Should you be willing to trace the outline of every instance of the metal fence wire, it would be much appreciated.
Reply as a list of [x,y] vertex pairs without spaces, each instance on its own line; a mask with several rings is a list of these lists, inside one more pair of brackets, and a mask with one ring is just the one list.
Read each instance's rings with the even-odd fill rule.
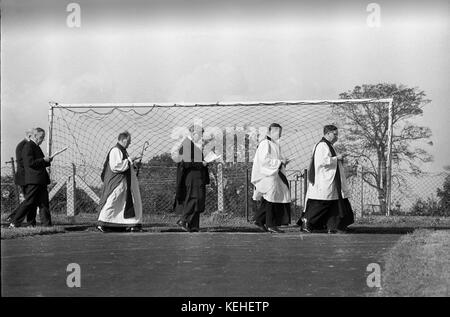
[[[332,112],[342,103],[360,109],[377,107],[388,117],[387,102],[378,100],[358,101],[343,100],[339,101],[309,101],[241,104],[169,105],[122,106],[109,104],[105,106],[87,105],[60,105],[52,103],[49,112],[49,131],[47,138],[47,149],[50,154],[67,147],[67,150],[56,156],[49,171],[51,178],[49,189],[51,212],[64,213],[71,217],[79,213],[97,213],[102,183],[100,177],[102,166],[108,151],[116,144],[118,133],[128,130],[132,136],[132,142],[128,150],[131,155],[143,154],[143,163],[138,176],[143,203],[144,213],[172,213],[175,194],[176,166],[170,155],[173,145],[186,136],[187,127],[199,121],[204,130],[204,138],[213,140],[214,150],[224,156],[221,163],[215,162],[210,164],[211,184],[207,186],[206,213],[221,212],[251,218],[256,204],[252,201],[253,187],[250,181],[252,162],[258,143],[265,137],[269,123],[276,122],[283,126],[282,150],[284,156],[294,158],[289,165],[288,178],[292,194],[293,218],[299,217],[305,203],[304,196],[306,189],[306,171],[314,146],[321,138],[324,124],[335,124],[344,136],[347,132],[345,126]],[[397,177],[384,185],[382,194],[370,185],[369,172],[360,160],[347,163],[346,173],[351,193],[351,203],[357,217],[369,214],[386,213],[387,199],[391,204],[391,210],[399,214],[434,212],[449,215],[436,194],[438,189],[443,187],[446,177],[445,173],[422,176],[403,175],[404,180],[399,182]],[[13,182],[14,166],[13,161],[2,168],[1,190],[2,194],[2,212],[11,212],[20,202],[19,188]],[[384,179],[392,174],[386,173]]]
[[[223,201],[218,200],[219,192],[217,176],[218,172],[218,164],[210,165],[211,184],[207,186],[206,213],[220,212],[246,218],[251,222],[257,203],[252,198],[254,188],[250,181],[251,175],[251,165],[242,163],[240,164],[223,164],[222,168],[223,182]],[[439,196],[438,192],[444,193],[445,182],[450,183],[450,173],[430,173],[420,176],[412,176],[406,177],[407,181],[400,186],[393,186],[393,215],[429,215],[450,216],[448,194]],[[176,166],[144,164],[140,171],[139,181],[144,213],[149,214],[153,213],[160,214],[174,212],[173,206],[175,195]],[[98,203],[90,197],[82,187],[87,186],[75,177],[74,188],[68,192],[67,183],[56,191],[58,183],[52,183],[49,187],[51,194],[50,208],[52,213],[67,213],[68,204],[73,200],[75,215],[81,212],[86,213],[98,213]],[[362,181],[360,171],[347,178],[351,195],[350,199],[356,216],[382,215],[378,192]],[[11,213],[23,198],[17,185],[15,185],[11,166],[3,166],[1,170],[1,203],[2,213]],[[290,185],[292,202],[291,209],[292,223],[300,217],[305,202],[306,170],[287,170],[288,180]],[[99,197],[101,187],[90,187],[93,193]],[[100,177],[100,169],[95,174]],[[68,197],[72,192],[74,197]]]

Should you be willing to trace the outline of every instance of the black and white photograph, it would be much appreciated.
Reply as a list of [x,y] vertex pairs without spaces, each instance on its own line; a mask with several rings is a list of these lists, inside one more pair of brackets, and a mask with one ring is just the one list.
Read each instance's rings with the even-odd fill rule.
[[1,297],[26,297],[94,298],[143,297],[164,313],[185,314],[281,313],[285,308],[303,311],[299,299],[310,298],[450,297],[450,58],[449,1],[327,0],[312,1],[276,0],[1,0]]

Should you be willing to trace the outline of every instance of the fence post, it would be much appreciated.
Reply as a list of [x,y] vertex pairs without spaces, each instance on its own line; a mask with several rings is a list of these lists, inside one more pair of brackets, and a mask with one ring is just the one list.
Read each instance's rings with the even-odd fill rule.
[[363,179],[364,172],[364,168],[361,164],[360,173],[360,179],[361,177],[360,186],[360,206],[361,210],[360,214],[361,218],[363,217],[364,209],[364,177]]
[[303,182],[303,199],[305,202],[306,204],[306,196],[308,184],[308,173],[307,169],[304,169],[303,173],[304,177]]
[[74,163],[72,163],[72,172],[67,182],[67,191],[66,195],[67,203],[67,217],[69,221],[70,222],[74,222],[75,216],[75,189],[76,185],[75,182],[76,168]]
[[295,201],[294,206],[294,211],[296,211],[296,207],[298,204],[298,200],[297,202],[298,197],[297,192],[298,188],[298,184],[297,186],[299,179],[299,174],[296,174],[295,184],[295,188],[294,191],[295,189],[294,197]]
[[[47,141],[47,150],[48,156],[51,156],[52,154],[52,149],[53,129],[54,110],[54,105],[56,105],[57,104],[53,102],[49,102],[49,106],[48,119],[49,123]],[[51,179],[51,167],[48,167],[48,171],[50,179]]]
[[393,99],[389,102],[388,115],[388,145],[387,152],[386,181],[386,203],[387,211],[386,209],[387,216],[391,216],[391,195],[392,173],[392,149],[393,127]]
[[249,217],[248,194],[248,187],[249,183],[248,181],[249,171],[247,165],[246,167],[245,190],[245,213],[247,222],[249,222]]
[[[10,160],[12,170],[12,174],[14,185],[14,187],[16,191],[17,204],[19,205],[20,203],[20,194],[19,187],[16,183],[14,178],[15,178],[16,173],[15,166],[15,161],[13,157],[11,157],[11,162]],[[8,163],[10,162],[5,162]]]
[[217,176],[218,204],[218,212],[223,214],[224,210],[223,191],[223,164],[221,163],[219,163],[217,167]]

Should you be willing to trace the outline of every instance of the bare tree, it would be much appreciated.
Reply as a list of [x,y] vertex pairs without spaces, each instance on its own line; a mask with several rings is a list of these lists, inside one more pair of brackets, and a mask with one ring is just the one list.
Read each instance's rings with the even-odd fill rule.
[[[340,138],[341,150],[346,152],[349,156],[349,160],[364,167],[363,181],[376,190],[382,211],[386,213],[387,167],[388,135],[388,106],[383,104],[364,103],[366,104],[345,104],[333,105],[333,112],[342,122],[341,129],[345,131]],[[341,99],[386,98],[393,98],[393,121],[392,158],[392,181],[402,182],[407,173],[417,175],[423,172],[417,162],[431,162],[433,157],[417,145],[416,141],[428,139],[431,135],[431,130],[427,127],[418,126],[408,120],[422,115],[424,106],[430,102],[426,97],[425,92],[417,88],[409,88],[403,85],[380,83],[381,84],[356,86],[354,89],[339,95]]]

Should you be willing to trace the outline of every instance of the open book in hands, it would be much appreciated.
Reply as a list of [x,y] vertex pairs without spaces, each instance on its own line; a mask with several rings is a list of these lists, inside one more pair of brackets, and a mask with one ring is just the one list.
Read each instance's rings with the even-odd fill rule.
[[65,148],[56,152],[50,156],[50,159],[52,159],[57,155],[67,150],[68,148],[69,147],[65,147]]
[[211,151],[211,153],[210,151],[206,157],[204,157],[204,161],[208,163],[210,163],[214,161],[219,160],[222,156],[223,155],[218,155],[215,153]]

